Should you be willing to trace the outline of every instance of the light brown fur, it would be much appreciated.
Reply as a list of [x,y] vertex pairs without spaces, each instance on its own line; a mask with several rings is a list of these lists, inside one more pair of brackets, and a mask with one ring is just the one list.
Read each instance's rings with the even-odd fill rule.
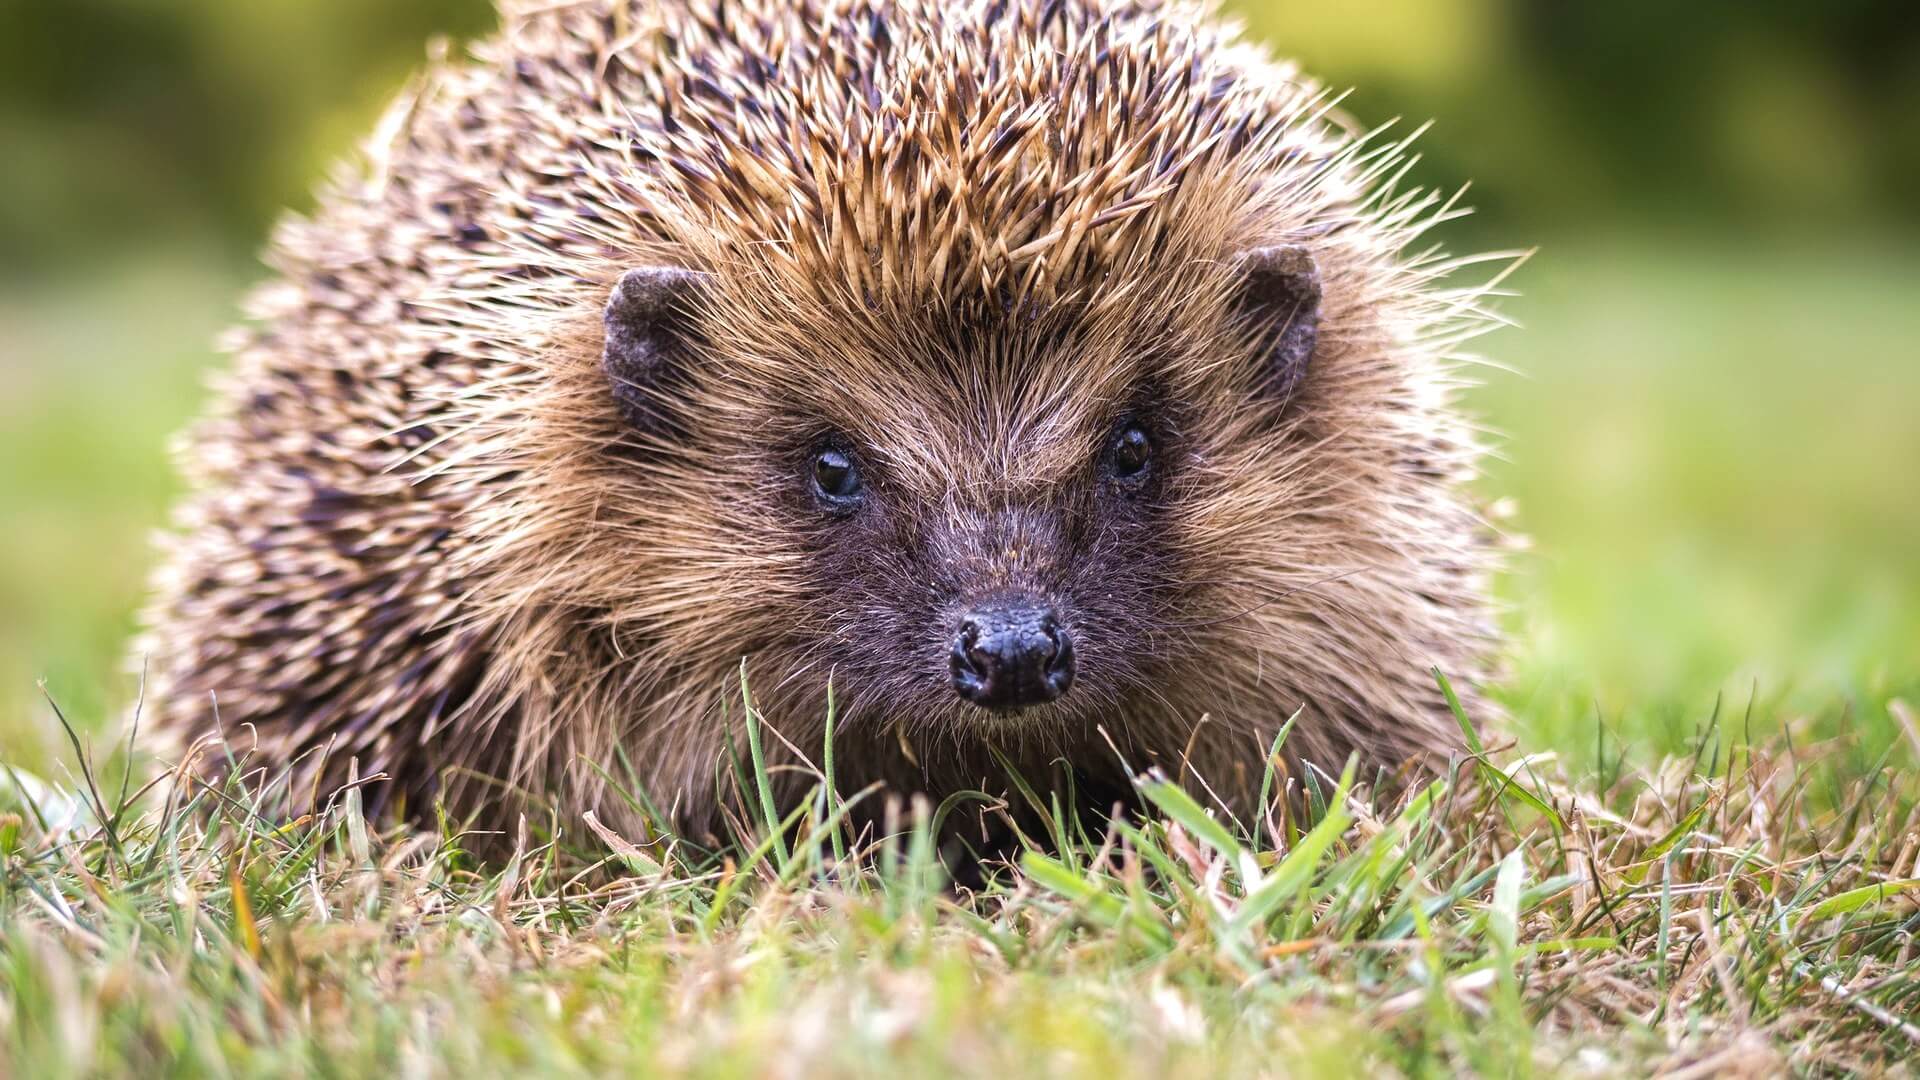
[[[182,507],[139,656],[151,662],[150,710],[173,736],[251,726],[271,764],[298,763],[300,790],[383,769],[415,809],[440,796],[467,810],[490,804],[487,776],[625,821],[602,776],[623,752],[655,799],[693,829],[711,828],[728,731],[741,746],[740,665],[778,739],[818,755],[829,679],[837,696],[840,781],[940,793],[993,780],[992,745],[1025,768],[1064,756],[1090,774],[1185,762],[1230,804],[1245,804],[1275,730],[1300,709],[1290,754],[1336,773],[1351,750],[1384,767],[1456,743],[1429,668],[1473,682],[1486,654],[1488,540],[1463,488],[1479,451],[1454,407],[1456,346],[1484,325],[1475,290],[1440,287],[1452,263],[1401,252],[1446,206],[1390,187],[1400,150],[1355,137],[1318,87],[1187,6],[1100,0],[810,4],[739,0],[723,6],[600,2],[514,6],[473,64],[440,63],[391,110],[361,172],[337,177],[314,219],[283,226],[215,413],[194,431],[186,456],[195,491]],[[1060,702],[1004,718],[972,710],[941,683],[936,635],[900,654],[863,655],[878,614],[911,584],[832,586],[796,534],[768,455],[823,422],[868,446],[909,531],[1044,499],[1083,469],[1115,407],[1145,378],[1180,403],[1181,464],[1156,552],[1180,587],[1142,592],[1150,625],[1122,642],[1085,627],[1082,686]],[[686,439],[646,435],[623,426],[599,366],[602,306],[622,270],[652,264],[710,272]],[[1226,316],[1235,253],[1281,241],[1307,246],[1321,268],[1327,307],[1309,378],[1285,409],[1258,404],[1245,329]],[[992,574],[1038,574],[1011,539]]]

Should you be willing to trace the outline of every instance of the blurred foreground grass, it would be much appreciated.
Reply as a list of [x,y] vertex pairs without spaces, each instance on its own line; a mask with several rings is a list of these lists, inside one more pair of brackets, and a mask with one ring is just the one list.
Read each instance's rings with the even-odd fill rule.
[[1157,772],[1134,778],[1143,813],[1096,828],[1021,787],[1030,818],[1010,850],[985,856],[975,885],[950,885],[946,872],[973,834],[955,800],[890,802],[879,833],[848,830],[844,812],[876,791],[841,792],[824,779],[780,822],[745,796],[771,784],[754,738],[731,793],[733,838],[717,853],[669,836],[658,821],[623,836],[565,806],[529,808],[505,864],[472,859],[473,834],[447,822],[429,833],[368,822],[355,785],[276,825],[288,776],[243,760],[224,783],[115,789],[97,761],[66,786],[0,771],[0,1075],[39,1076],[951,1076],[1648,1076],[1905,1075],[1920,1029],[1910,1018],[1920,997],[1913,747],[1860,770],[1831,752],[1845,742],[1703,734],[1700,754],[1569,775],[1551,753],[1484,753],[1466,714],[1455,712],[1474,754],[1395,796],[1345,774],[1267,772],[1253,816],[1217,812]]
[[[1594,747],[1596,715],[1618,736],[1651,751],[1678,750],[1724,690],[1734,710],[1754,691],[1775,704],[1807,707],[1886,736],[1884,699],[1920,691],[1920,364],[1920,259],[1899,242],[1740,248],[1643,237],[1550,244],[1515,278],[1521,294],[1505,307],[1526,328],[1499,332],[1483,343],[1493,362],[1473,403],[1505,440],[1484,481],[1488,494],[1517,500],[1516,526],[1532,539],[1502,583],[1514,642],[1508,692],[1522,740],[1581,754]],[[72,287],[0,296],[0,366],[9,384],[0,420],[0,740],[15,762],[41,758],[56,732],[33,684],[41,676],[71,715],[93,729],[135,689],[118,662],[151,558],[149,540],[176,486],[162,447],[197,408],[213,335],[233,318],[242,282],[218,263],[169,254]]]

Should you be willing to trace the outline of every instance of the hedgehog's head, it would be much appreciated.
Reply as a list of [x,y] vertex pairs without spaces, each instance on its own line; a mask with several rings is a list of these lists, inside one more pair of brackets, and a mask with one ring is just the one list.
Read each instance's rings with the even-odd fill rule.
[[[1335,768],[1349,745],[1412,746],[1432,739],[1398,732],[1435,705],[1425,665],[1467,655],[1481,634],[1474,518],[1456,491],[1474,450],[1448,402],[1452,383],[1439,356],[1472,297],[1442,302],[1428,287],[1443,271],[1396,256],[1436,203],[1367,191],[1395,157],[1352,140],[1313,84],[1157,6],[900,4],[856,25],[802,18],[746,45],[696,18],[677,29],[676,64],[715,73],[711,84],[616,109],[599,144],[631,148],[619,167],[593,174],[596,212],[555,240],[569,254],[595,242],[616,261],[600,275],[556,267],[571,319],[554,400],[568,439],[497,439],[549,448],[546,466],[511,466],[521,491],[568,501],[561,513],[498,501],[501,534],[550,539],[515,562],[505,607],[517,614],[580,611],[603,642],[545,643],[529,669],[581,656],[634,701],[608,711],[675,733],[703,730],[724,680],[745,658],[755,696],[795,744],[814,748],[831,686],[842,731],[1044,733],[1057,749],[1104,727],[1118,743],[1243,760],[1304,702],[1340,722],[1302,726],[1288,744]],[[514,279],[504,311],[517,312],[529,285]]]
[[[682,626],[666,653],[732,662],[751,656],[760,694],[819,703],[831,677],[846,715],[933,722],[950,731],[968,724],[1095,723],[1146,704],[1158,712],[1176,695],[1170,684],[1221,673],[1214,631],[1253,590],[1278,587],[1253,565],[1288,555],[1235,525],[1298,483],[1279,462],[1309,438],[1297,414],[1311,387],[1322,316],[1322,277],[1308,249],[1285,243],[1199,260],[1177,271],[1108,272],[1042,305],[980,288],[943,301],[892,299],[747,271],[648,267],[625,270],[605,304],[603,370],[630,467],[656,500],[643,561],[653,581],[627,625]],[[667,593],[687,601],[663,620]]]

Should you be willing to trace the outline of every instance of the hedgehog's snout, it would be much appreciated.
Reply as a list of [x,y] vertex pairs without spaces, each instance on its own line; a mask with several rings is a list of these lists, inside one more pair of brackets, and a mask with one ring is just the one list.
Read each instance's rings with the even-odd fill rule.
[[962,698],[984,708],[1008,710],[1046,703],[1060,697],[1069,689],[1075,672],[1072,638],[1050,607],[1034,596],[1003,596],[977,606],[962,617],[950,656],[951,683]]

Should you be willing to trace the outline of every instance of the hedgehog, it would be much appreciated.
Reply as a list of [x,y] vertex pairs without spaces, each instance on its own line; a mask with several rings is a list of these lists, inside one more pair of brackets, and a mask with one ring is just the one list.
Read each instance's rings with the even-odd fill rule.
[[1026,773],[1112,794],[1156,768],[1227,812],[1244,813],[1274,769],[1336,773],[1351,759],[1383,776],[1444,757],[1461,737],[1434,669],[1479,709],[1497,639],[1486,588],[1497,542],[1469,487],[1483,447],[1458,402],[1465,340],[1489,326],[1488,285],[1449,284],[1461,261],[1411,247],[1455,202],[1401,184],[1407,144],[1358,129],[1327,89],[1186,0],[508,0],[496,35],[455,60],[443,48],[306,217],[280,226],[212,409],[184,439],[190,490],[177,510],[134,661],[147,671],[147,727],[169,746],[221,731],[302,790],[324,793],[356,777],[379,804],[416,819],[439,807],[491,826],[530,796],[639,830],[643,800],[691,837],[723,829],[730,769],[756,735],[782,809],[807,797],[830,731],[837,787],[940,798]]

